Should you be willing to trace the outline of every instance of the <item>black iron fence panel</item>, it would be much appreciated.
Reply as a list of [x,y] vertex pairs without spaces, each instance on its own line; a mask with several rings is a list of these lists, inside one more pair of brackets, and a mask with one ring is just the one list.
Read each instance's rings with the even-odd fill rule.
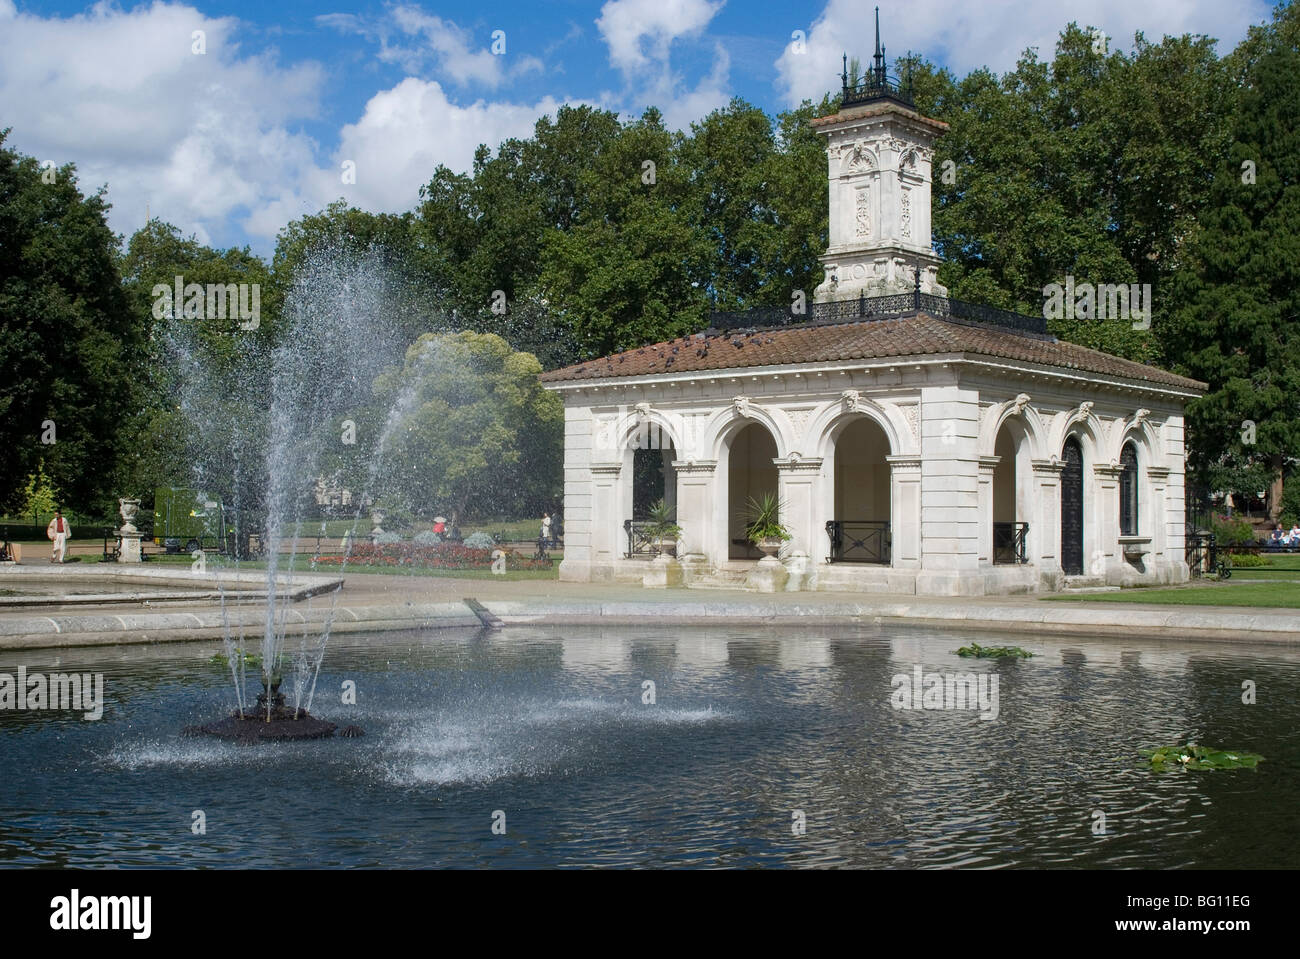
[[825,526],[831,541],[831,562],[870,563],[889,565],[892,557],[892,541],[889,521],[878,521],[829,520]]
[[1026,564],[1026,541],[1029,524],[1022,522],[993,522],[993,564]]
[[652,524],[648,521],[629,520],[624,521],[624,530],[627,537],[627,549],[625,553],[625,558],[647,557],[652,558],[659,555],[661,551],[658,541],[648,532]]
[[1048,336],[1045,318],[914,291],[873,297],[862,296],[852,299],[806,305],[801,313],[788,306],[758,307],[740,311],[709,313],[708,328],[715,332],[802,325],[822,325],[885,318],[923,311],[933,316],[971,323],[994,326],[1040,336]]

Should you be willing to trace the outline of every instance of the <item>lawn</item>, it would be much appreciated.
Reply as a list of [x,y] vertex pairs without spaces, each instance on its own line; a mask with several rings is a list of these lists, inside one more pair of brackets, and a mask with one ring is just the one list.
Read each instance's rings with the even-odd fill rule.
[[1050,601],[1064,601],[1142,603],[1185,606],[1210,606],[1300,608],[1300,582],[1241,582],[1239,576],[1247,572],[1242,570],[1242,574],[1234,573],[1230,581],[1222,582],[1209,580],[1184,586],[1167,588],[1134,588],[1113,592],[1047,595],[1039,598]]

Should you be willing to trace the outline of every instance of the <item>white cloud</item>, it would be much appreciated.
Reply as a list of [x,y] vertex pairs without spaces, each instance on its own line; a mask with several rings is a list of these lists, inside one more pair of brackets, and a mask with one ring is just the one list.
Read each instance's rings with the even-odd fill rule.
[[371,210],[397,212],[411,208],[417,200],[419,187],[428,181],[439,163],[456,170],[469,170],[476,147],[484,142],[494,149],[505,138],[530,136],[539,116],[557,111],[560,102],[548,96],[531,105],[481,101],[462,107],[451,102],[438,82],[407,78],[391,89],[376,94],[367,102],[363,116],[355,123],[343,127],[336,160],[352,160],[356,165],[356,184],[340,189],[335,175],[334,195],[343,194],[350,202]]
[[[529,135],[538,116],[556,111],[559,101],[549,97],[527,104],[478,101],[464,107],[451,102],[440,83],[412,78],[372,95],[358,121],[341,127],[337,150],[325,161],[317,143],[300,128],[318,113],[324,74],[315,62],[282,67],[269,55],[242,55],[237,42],[243,27],[233,18],[212,19],[185,5],[158,3],[127,12],[104,3],[67,20],[17,14],[0,30],[0,110],[12,132],[6,145],[43,160],[75,162],[84,192],[108,183],[111,227],[128,235],[144,224],[147,211],[208,243],[242,242],[239,228],[263,254],[270,252],[277,232],[293,219],[317,211],[340,197],[363,209],[392,212],[410,209],[438,163],[466,171],[480,141],[495,147],[504,137]],[[205,30],[207,54],[192,54],[192,31]],[[343,160],[355,162],[355,183],[345,184],[340,174]],[[478,61],[472,57],[457,69],[470,78]]]
[[[190,6],[160,3],[127,12],[102,2],[83,14],[64,19],[19,14],[9,19],[0,35],[0,103],[12,132],[9,145],[42,160],[77,163],[81,186],[88,192],[107,182],[113,229],[130,233],[143,224],[147,210],[206,240],[242,209],[270,201],[310,168],[314,146],[303,134],[289,132],[286,126],[316,114],[322,77],[319,67],[309,62],[282,69],[270,56],[240,56],[240,26],[234,18],[209,19]],[[193,53],[195,30],[204,31],[206,54]]]
[[[1233,44],[1245,36],[1248,25],[1269,19],[1269,2],[1262,0],[1225,4],[1220,0],[1073,0],[1069,7],[1023,0],[985,0],[977,5],[962,0],[914,0],[905,7],[882,12],[881,30],[890,63],[910,50],[949,67],[959,77],[984,65],[999,73],[1011,70],[1026,47],[1037,46],[1040,59],[1051,59],[1060,31],[1071,19],[1084,28],[1097,27],[1111,38],[1111,48],[1130,49],[1134,32],[1142,30],[1152,42],[1167,34],[1204,33]],[[817,100],[836,88],[842,53],[859,56],[865,65],[873,52],[874,30],[870,8],[857,0],[830,0],[808,30],[806,53],[795,53],[790,43],[776,62],[779,89],[786,104],[795,106],[803,99]]]
[[508,79],[543,70],[542,62],[534,56],[516,56],[510,52],[510,36],[506,35],[505,52],[499,56],[491,51],[491,34],[479,38],[451,21],[426,13],[419,6],[400,5],[389,8],[380,18],[369,19],[349,14],[329,14],[316,17],[317,24],[363,36],[381,46],[377,57],[383,62],[395,64],[407,74],[419,75],[430,69],[460,86],[475,84],[494,90]]
[[710,73],[700,78],[693,89],[671,62],[674,41],[699,38],[724,4],[707,0],[609,0],[602,8],[596,26],[607,45],[610,64],[622,73],[627,88],[624,98],[633,103],[658,105],[668,126],[675,128],[685,128],[712,110],[728,103],[730,57],[722,45],[715,42]]
[[[651,65],[667,62],[671,43],[678,38],[700,34],[724,4],[707,0],[608,0],[595,24],[608,45],[610,64],[628,75]],[[649,46],[649,57],[644,51]]]

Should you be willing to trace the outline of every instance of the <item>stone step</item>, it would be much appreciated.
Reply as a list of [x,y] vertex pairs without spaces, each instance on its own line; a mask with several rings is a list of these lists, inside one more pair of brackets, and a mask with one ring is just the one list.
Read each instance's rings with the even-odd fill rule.
[[1064,587],[1066,591],[1073,590],[1094,590],[1107,586],[1105,578],[1101,576],[1083,575],[1066,576]]
[[749,571],[748,569],[731,569],[721,568],[700,576],[691,583],[691,588],[714,589],[735,589],[743,587]]

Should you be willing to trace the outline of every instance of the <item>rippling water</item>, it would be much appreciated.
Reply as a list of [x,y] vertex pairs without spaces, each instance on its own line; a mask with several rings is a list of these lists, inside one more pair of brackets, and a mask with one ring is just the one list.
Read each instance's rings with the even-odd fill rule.
[[[234,705],[227,676],[206,662],[219,644],[0,653],[0,670],[104,672],[108,706],[99,723],[65,712],[0,711],[0,864],[102,866],[545,866],[1186,867],[1251,868],[1300,866],[1300,652],[1279,647],[1055,638],[1037,642],[1009,638],[1037,654],[1030,660],[972,661],[953,654],[971,636],[918,629],[510,629],[501,634],[439,633],[339,639],[326,656],[314,713],[366,729],[365,738],[251,747],[179,736],[180,727],[217,718]],[[895,710],[893,676],[926,673],[986,672],[998,679],[998,718],[984,721],[976,710]],[[1188,740],[1264,754],[1256,770],[1152,773],[1135,750]],[[339,692],[347,679],[356,682],[357,706],[343,706]],[[192,833],[193,811],[206,815],[206,834]],[[1245,681],[1255,683],[1257,703],[1241,703]],[[496,813],[504,813],[505,835],[491,831]]]

